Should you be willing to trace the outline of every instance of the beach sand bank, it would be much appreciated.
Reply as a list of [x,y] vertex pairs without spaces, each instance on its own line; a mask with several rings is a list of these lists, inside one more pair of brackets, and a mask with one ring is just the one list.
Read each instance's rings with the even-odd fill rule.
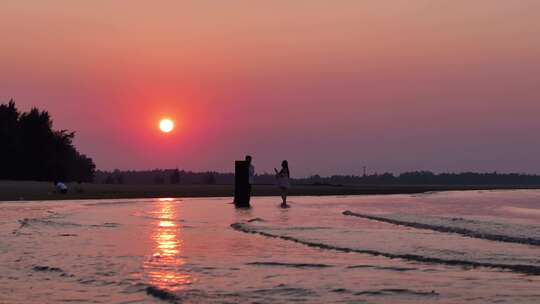
[[[102,184],[84,183],[79,185],[75,183],[68,183],[69,191],[66,195],[54,193],[53,183],[45,182],[21,181],[0,181],[0,201],[39,200],[59,200],[92,199],[137,198],[178,197],[226,197],[233,196],[234,190],[234,185],[132,185]],[[413,194],[418,193],[442,191],[475,190],[518,189],[540,189],[540,185],[536,186],[496,186],[460,185],[456,186],[438,185],[294,185],[290,192],[291,196],[353,195]],[[253,196],[278,196],[280,192],[275,185],[253,185]]]

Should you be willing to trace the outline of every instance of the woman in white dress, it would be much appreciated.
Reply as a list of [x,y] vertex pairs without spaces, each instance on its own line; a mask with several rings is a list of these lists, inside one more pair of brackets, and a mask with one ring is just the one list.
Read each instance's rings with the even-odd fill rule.
[[281,191],[282,202],[281,207],[286,208],[288,207],[287,202],[287,195],[291,185],[290,184],[290,173],[287,160],[284,160],[281,165],[281,170],[274,169],[276,173],[277,184]]

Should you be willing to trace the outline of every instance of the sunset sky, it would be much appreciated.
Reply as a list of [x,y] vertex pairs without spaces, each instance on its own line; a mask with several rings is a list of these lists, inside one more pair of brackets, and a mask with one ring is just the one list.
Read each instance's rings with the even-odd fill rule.
[[[233,160],[252,154],[258,171],[270,171],[284,159],[289,160],[293,175],[326,174],[360,174],[364,165],[371,172],[418,170],[447,171],[488,171],[540,173],[540,0],[412,0],[184,1],[145,1],[1,0],[0,8],[0,102],[13,98],[23,111],[35,106],[51,112],[56,128],[77,131],[76,146],[93,158],[100,169],[126,169],[179,168],[190,170],[233,171]],[[161,133],[157,125],[162,117],[169,117],[176,121],[176,129],[168,134]]]

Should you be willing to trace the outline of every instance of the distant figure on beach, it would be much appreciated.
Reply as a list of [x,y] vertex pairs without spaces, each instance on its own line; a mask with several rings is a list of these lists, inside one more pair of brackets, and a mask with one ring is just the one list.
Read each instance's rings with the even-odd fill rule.
[[250,155],[246,155],[245,160],[249,165],[249,169],[248,188],[248,203],[249,203],[252,191],[252,186],[254,182],[255,168],[252,164],[252,158]]
[[84,188],[82,187],[82,183],[81,181],[77,181],[77,184],[75,189],[77,193],[84,193]]
[[274,169],[276,173],[277,184],[281,191],[282,202],[281,207],[285,208],[289,207],[287,204],[287,197],[288,191],[291,185],[290,184],[290,172],[287,160],[284,160],[281,165],[281,170]]
[[65,194],[68,192],[68,187],[63,183],[58,181],[54,181],[55,189],[58,193]]

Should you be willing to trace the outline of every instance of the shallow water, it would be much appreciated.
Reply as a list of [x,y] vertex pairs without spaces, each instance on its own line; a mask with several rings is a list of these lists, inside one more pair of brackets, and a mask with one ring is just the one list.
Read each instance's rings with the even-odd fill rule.
[[[540,297],[540,249],[539,245],[483,238],[487,235],[536,240],[540,236],[540,191],[483,191],[449,192],[413,195],[320,197],[293,197],[290,210],[278,208],[279,198],[254,198],[251,210],[235,210],[227,198],[111,200],[0,203],[0,303],[175,303],[365,303],[539,303]],[[347,210],[359,214],[378,217],[384,221],[342,215]],[[463,229],[473,234],[459,234]],[[418,224],[430,225],[426,227],[414,227]]]

